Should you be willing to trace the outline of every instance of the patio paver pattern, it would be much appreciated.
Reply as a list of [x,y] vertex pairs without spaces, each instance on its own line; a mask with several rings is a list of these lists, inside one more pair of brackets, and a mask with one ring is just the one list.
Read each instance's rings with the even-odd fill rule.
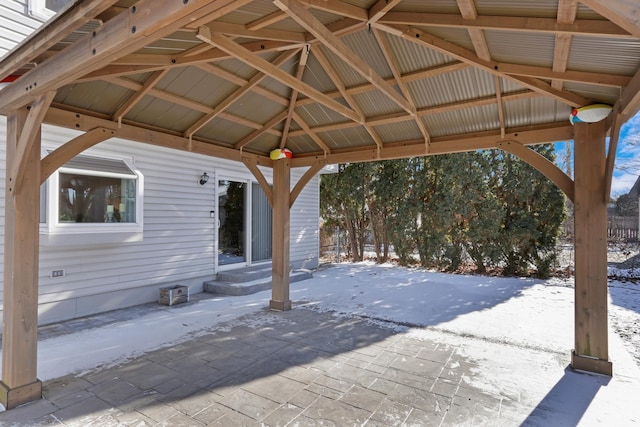
[[[457,354],[456,347],[444,343],[412,338],[391,328],[356,317],[343,317],[300,308],[287,312],[261,312],[257,325],[246,319],[225,324],[181,344],[156,350],[117,366],[101,368],[44,382],[44,399],[0,414],[0,425],[47,425],[83,426],[92,425],[179,426],[218,425],[222,426],[349,425],[383,426],[400,425],[518,425],[524,411],[531,412],[533,408],[501,396],[493,396],[469,385],[474,365]],[[47,327],[44,332],[53,335],[68,332],[68,324]],[[140,308],[134,308],[119,315],[141,314]],[[89,325],[97,324],[95,318],[86,320]],[[83,322],[74,322],[73,328],[81,327]]]

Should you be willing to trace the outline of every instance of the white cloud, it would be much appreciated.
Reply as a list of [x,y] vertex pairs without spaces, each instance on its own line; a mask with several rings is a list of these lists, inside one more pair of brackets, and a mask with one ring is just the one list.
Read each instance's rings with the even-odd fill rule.
[[628,193],[631,188],[638,178],[638,171],[625,171],[615,173],[613,177],[611,189],[611,197],[616,197],[620,195]]

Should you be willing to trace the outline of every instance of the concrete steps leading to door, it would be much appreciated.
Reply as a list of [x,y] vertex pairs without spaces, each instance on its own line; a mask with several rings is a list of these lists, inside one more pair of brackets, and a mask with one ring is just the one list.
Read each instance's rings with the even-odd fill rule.
[[[272,272],[271,265],[258,266],[226,271],[217,273],[215,281],[209,281],[204,283],[204,292],[234,296],[247,295],[262,291],[271,289],[272,285],[271,276]],[[290,273],[290,283],[296,282],[308,279],[313,277],[311,271],[307,270],[292,270]]]

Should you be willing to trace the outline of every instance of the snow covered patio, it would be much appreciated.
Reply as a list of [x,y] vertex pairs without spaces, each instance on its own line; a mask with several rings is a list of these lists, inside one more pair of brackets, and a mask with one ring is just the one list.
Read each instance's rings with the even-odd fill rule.
[[[265,311],[265,293],[236,297],[218,297],[200,293],[190,303],[171,307],[152,304],[40,328],[38,375],[44,382],[44,398],[0,414],[0,425],[268,425],[530,425],[628,425],[640,422],[636,399],[640,394],[640,370],[617,334],[610,332],[611,355],[615,368],[613,377],[573,372],[569,367],[572,333],[574,291],[569,280],[539,280],[450,275],[363,263],[343,264],[316,272],[313,279],[293,284],[291,291],[294,309],[286,313]],[[638,284],[617,282],[610,290],[610,312],[617,324],[639,325],[640,313]]]

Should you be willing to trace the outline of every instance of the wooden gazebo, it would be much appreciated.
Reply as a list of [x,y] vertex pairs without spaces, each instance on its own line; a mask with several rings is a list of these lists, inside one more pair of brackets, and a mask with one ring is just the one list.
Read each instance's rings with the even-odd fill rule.
[[[253,172],[273,206],[273,287],[270,308],[289,310],[289,210],[305,183],[326,164],[364,161],[498,148],[514,154],[538,169],[561,188],[575,205],[575,345],[571,360],[573,368],[612,375],[608,351],[606,243],[606,210],[620,126],[640,109],[640,3],[629,0],[297,0],[76,0],[0,61],[0,80],[13,81],[0,91],[0,113],[8,116],[5,241],[3,358],[0,400],[8,409],[42,396],[37,373],[37,328],[40,184],[56,169],[82,151],[109,138],[116,137],[238,161]],[[575,179],[570,178],[527,145],[574,139],[575,143]],[[41,159],[40,147],[41,122],[86,132]],[[571,109],[596,103],[614,106],[607,119],[594,123],[569,124]],[[269,153],[276,148],[289,148],[294,158],[271,161]],[[304,168],[309,169],[291,190],[290,168]],[[258,166],[274,168],[273,189],[268,185]]]

